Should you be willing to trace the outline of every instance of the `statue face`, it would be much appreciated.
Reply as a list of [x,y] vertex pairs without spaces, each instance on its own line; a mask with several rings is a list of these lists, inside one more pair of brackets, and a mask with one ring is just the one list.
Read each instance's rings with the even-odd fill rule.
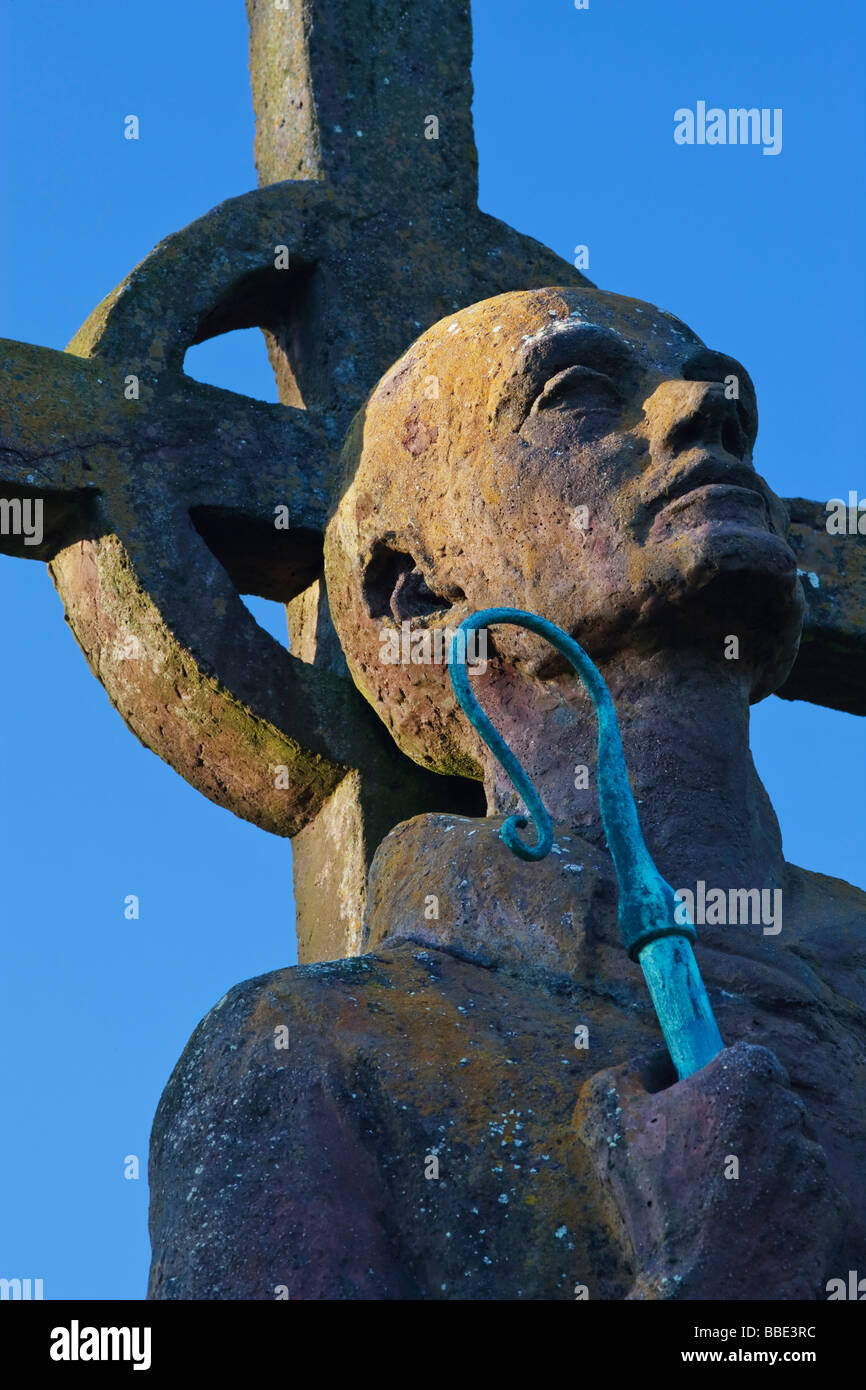
[[[754,389],[745,369],[730,357],[708,350],[684,324],[650,305],[593,290],[548,290],[510,293],[465,309],[426,332],[377,386],[346,442],[348,487],[327,532],[326,573],[334,618],[353,676],[411,757],[446,771],[477,769],[475,738],[456,711],[445,666],[425,659],[438,646],[403,638],[399,661],[392,660],[401,623],[409,634],[454,627],[473,610],[505,604],[539,613],[572,634],[598,662],[627,647],[692,651],[723,662],[724,638],[737,633],[757,699],[780,684],[794,659],[803,609],[795,560],[785,541],[785,509],[751,465],[758,420]],[[488,650],[539,678],[555,677],[560,670],[546,645],[517,629],[499,628]]]

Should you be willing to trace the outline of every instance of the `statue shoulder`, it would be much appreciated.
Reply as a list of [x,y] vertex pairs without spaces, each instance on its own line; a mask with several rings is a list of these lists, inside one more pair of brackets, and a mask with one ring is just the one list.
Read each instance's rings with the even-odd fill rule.
[[866,945],[866,891],[842,879],[787,863],[785,891],[788,920],[801,932],[809,935],[829,929],[856,944],[863,950]]
[[836,967],[855,972],[862,980],[866,959],[866,892],[844,880],[788,864],[785,883],[786,944],[800,955],[819,963],[823,974]]
[[164,1092],[153,1125],[150,1154],[152,1265],[149,1297],[156,1299],[414,1297],[418,1291],[391,1251],[379,1214],[390,1207],[385,1172],[367,1138],[376,1059],[366,996],[388,988],[388,968],[370,957],[289,968],[249,980],[230,990],[197,1026]]
[[[176,1074],[209,1068],[218,1057],[235,1066],[231,1053],[245,1052],[247,1061],[270,1066],[297,1060],[299,1046],[303,1043],[309,1064],[313,1052],[329,1053],[339,1040],[332,1020],[370,979],[378,979],[377,957],[369,956],[287,967],[244,981],[228,991],[197,1025],[175,1070]],[[323,1028],[323,1018],[330,1018],[333,1025]]]

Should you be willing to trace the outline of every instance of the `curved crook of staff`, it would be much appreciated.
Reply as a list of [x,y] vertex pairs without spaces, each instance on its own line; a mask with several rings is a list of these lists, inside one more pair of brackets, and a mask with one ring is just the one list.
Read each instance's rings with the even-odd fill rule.
[[526,806],[536,829],[536,844],[529,844],[517,833],[528,825],[526,816],[511,815],[502,826],[501,837],[513,853],[530,862],[545,858],[553,844],[553,829],[550,817],[524,768],[480,706],[472,690],[466,667],[467,634],[498,623],[518,626],[540,635],[567,658],[593,698],[598,720],[598,792],[603,825],[617,876],[619,892],[618,921],[623,942],[631,957],[641,965],[668,1049],[680,1080],[705,1066],[724,1047],[694,955],[695,928],[654,864],[644,842],[629,782],[615,708],[604,679],[586,652],[560,628],[537,615],[512,608],[490,608],[469,616],[455,632],[448,654],[449,673],[457,699],[471,723],[508,774]]

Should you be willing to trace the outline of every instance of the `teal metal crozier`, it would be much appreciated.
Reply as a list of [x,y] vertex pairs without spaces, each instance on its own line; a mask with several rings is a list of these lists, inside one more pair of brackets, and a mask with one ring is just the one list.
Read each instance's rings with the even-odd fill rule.
[[691,945],[697,937],[693,923],[676,921],[674,892],[659,873],[645,845],[628,777],[615,708],[603,677],[585,651],[561,629],[535,614],[511,608],[490,608],[468,617],[455,632],[448,654],[449,672],[457,699],[472,724],[504,768],[527,807],[536,829],[537,843],[530,846],[517,833],[529,824],[525,816],[513,815],[502,826],[501,837],[517,856],[530,861],[543,859],[551,850],[554,835],[550,818],[524,768],[479,705],[470,685],[466,667],[466,640],[469,633],[498,623],[523,627],[544,638],[567,658],[593,698],[598,720],[598,792],[603,825],[617,875],[619,892],[618,921],[623,942],[631,957],[641,965],[667,1046],[680,1080],[707,1065],[724,1047]]

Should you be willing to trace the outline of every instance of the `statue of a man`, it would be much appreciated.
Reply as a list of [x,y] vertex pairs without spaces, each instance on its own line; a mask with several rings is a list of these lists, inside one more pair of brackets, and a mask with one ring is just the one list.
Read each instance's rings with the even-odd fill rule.
[[[420,816],[396,828],[381,845],[372,868],[362,956],[278,972],[235,988],[201,1023],[171,1079],[157,1115],[151,1158],[154,1298],[299,1298],[816,1297],[865,1250],[864,893],[785,863],[777,821],[748,753],[749,706],[782,684],[796,656],[803,602],[782,505],[751,464],[758,414],[747,371],[653,306],[592,290],[547,290],[506,294],[459,312],[425,332],[374,390],[345,444],[346,486],[326,536],[326,575],[333,616],[353,677],[403,751],[430,769],[484,779],[489,817]],[[538,639],[515,628],[494,628],[472,685],[481,703],[529,773],[555,822],[554,852],[540,864],[515,860],[497,835],[516,795],[456,705],[435,633],[486,607],[507,605],[540,614],[575,636],[601,669],[614,701],[646,842],[664,878],[699,904],[697,957],[727,1049],[701,1072],[674,1085],[641,973],[617,940],[616,882],[597,812],[594,709],[576,675]]]

